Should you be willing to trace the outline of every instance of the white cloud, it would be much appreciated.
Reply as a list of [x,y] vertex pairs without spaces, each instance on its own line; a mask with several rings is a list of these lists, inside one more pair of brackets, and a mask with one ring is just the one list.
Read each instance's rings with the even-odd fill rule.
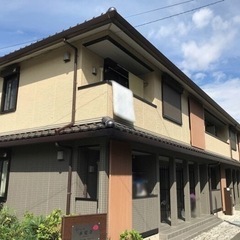
[[231,20],[229,21],[225,21],[219,16],[217,16],[213,18],[212,23],[212,27],[214,31],[223,31],[228,29],[232,27],[231,24]]
[[200,84],[206,77],[207,75],[206,74],[202,72],[197,72],[199,73],[194,74],[192,77],[196,83]]
[[214,39],[213,38],[211,42],[206,42],[202,44],[200,44],[195,41],[190,41],[182,44],[182,50],[184,57],[184,59],[182,63],[182,68],[193,71],[200,71],[207,70],[210,66],[210,64],[214,63],[220,57],[221,53],[222,45],[220,41],[219,42]]
[[220,82],[219,83],[219,79],[210,83],[201,86],[204,91],[211,97],[227,112],[240,123],[240,107],[239,94],[240,78],[232,78],[234,79],[230,79]]
[[209,9],[208,8],[204,8],[198,11],[193,14],[192,19],[193,22],[197,28],[202,28],[208,25],[210,22],[213,16],[213,12]]
[[176,37],[177,35],[178,39],[180,37],[186,36],[189,32],[191,27],[190,25],[185,23],[182,21],[176,24],[162,25],[158,28],[156,29],[151,29],[149,33],[148,34],[148,38],[160,39],[165,38],[171,39]]
[[[213,69],[214,65],[220,62],[220,59],[224,59],[223,54],[227,54],[229,50],[236,40],[236,37],[238,29],[232,18],[228,21],[223,21],[221,17],[217,16],[212,18],[211,24],[212,28],[206,33],[202,33],[204,36],[203,40],[199,36],[199,39],[191,40],[186,41],[182,43],[181,49],[183,54],[183,60],[181,64],[181,68],[185,71],[205,71]],[[201,32],[198,33],[201,37]]]
[[216,71],[218,72],[213,72],[212,74],[216,82],[220,82],[226,79],[226,74],[220,71]]

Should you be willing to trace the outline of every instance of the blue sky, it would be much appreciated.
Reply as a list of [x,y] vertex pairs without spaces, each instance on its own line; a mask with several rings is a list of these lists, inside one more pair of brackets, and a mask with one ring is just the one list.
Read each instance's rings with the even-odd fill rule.
[[46,1],[26,0],[0,0],[1,7],[0,12],[0,56],[2,56],[27,45],[35,41],[69,28],[106,12],[109,7],[115,7],[120,14],[135,27],[155,46],[187,75],[204,90],[222,107],[239,122],[240,122],[240,43],[240,0],[167,0],[163,1],[155,0],[150,1],[142,0],[110,0],[104,1],[90,0],[50,0]]

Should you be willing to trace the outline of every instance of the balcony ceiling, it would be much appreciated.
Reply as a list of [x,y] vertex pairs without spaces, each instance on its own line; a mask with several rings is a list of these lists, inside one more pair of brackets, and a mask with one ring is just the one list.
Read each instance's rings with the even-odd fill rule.
[[154,70],[150,67],[139,58],[132,54],[132,53],[110,37],[104,37],[84,44],[85,48],[86,47],[93,52],[105,59],[106,58],[110,58],[116,62],[128,71],[138,76],[148,73]]

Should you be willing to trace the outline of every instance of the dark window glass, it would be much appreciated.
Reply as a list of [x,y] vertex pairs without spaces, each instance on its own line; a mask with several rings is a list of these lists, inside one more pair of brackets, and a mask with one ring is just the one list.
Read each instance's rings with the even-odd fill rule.
[[9,153],[3,152],[5,153],[1,153],[0,160],[0,202],[2,202],[6,201],[7,193],[8,180],[9,170],[9,164],[10,158]]
[[227,125],[218,118],[207,110],[205,109],[204,113],[205,123],[205,131],[210,134],[218,138],[223,141],[227,141],[227,134],[225,134],[227,130],[226,126]]
[[167,84],[163,82],[162,89],[163,110],[163,117],[167,118],[168,119],[179,124],[182,124],[182,120],[181,101],[181,93],[177,91],[173,88]]
[[15,111],[16,107],[17,100],[18,84],[19,79],[18,78],[18,74],[13,74],[4,78],[3,90],[2,99],[2,104],[1,108],[2,112],[4,112]]
[[236,151],[237,150],[236,146],[237,144],[237,140],[236,142],[237,138],[236,133],[234,131],[230,130],[229,133],[230,137],[230,141],[231,149]]
[[77,196],[81,198],[88,198],[96,201],[97,197],[98,175],[98,164],[100,160],[100,150],[98,146],[90,146],[88,147],[84,147],[80,148],[79,155],[78,168],[77,170],[80,182],[79,183],[79,187],[78,191]]
[[118,64],[112,60],[108,58],[106,58],[104,62],[104,80],[113,80],[125,87],[128,88],[129,88],[129,82],[128,75],[128,71],[127,71],[122,67]]

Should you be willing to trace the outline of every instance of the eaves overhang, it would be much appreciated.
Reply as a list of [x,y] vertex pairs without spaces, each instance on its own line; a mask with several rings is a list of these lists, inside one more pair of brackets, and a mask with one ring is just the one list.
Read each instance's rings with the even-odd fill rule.
[[108,126],[104,121],[77,125],[66,128],[59,133],[56,128],[22,133],[0,136],[0,148],[11,148],[17,146],[35,144],[64,141],[72,141],[90,138],[98,138],[103,137],[105,138],[126,141],[130,144],[136,143],[148,146],[167,155],[188,160],[198,161],[200,163],[210,162],[215,163],[221,163],[238,167],[240,167],[240,162],[236,160],[218,155],[201,149],[196,148],[181,142],[179,142],[149,133],[142,130],[138,130],[128,126],[113,121],[112,125]]

